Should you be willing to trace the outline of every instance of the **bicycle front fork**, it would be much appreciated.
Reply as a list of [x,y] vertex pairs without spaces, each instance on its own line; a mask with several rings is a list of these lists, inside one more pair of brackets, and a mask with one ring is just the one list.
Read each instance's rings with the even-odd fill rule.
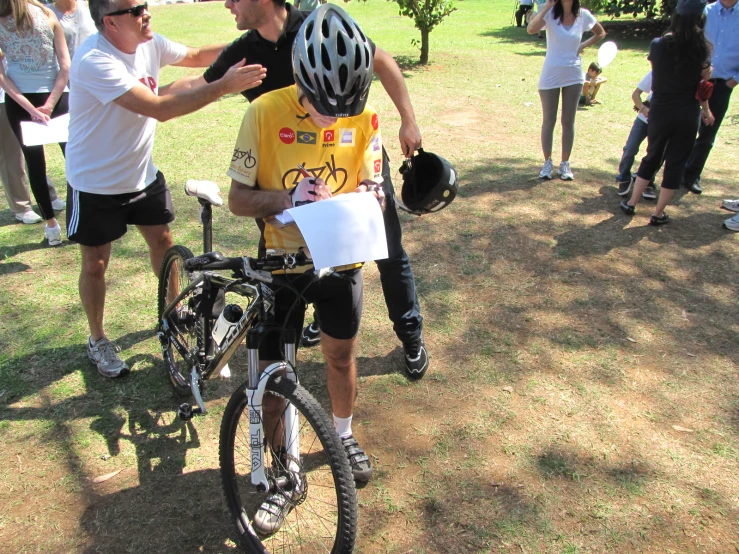
[[[251,456],[251,482],[260,491],[266,491],[270,489],[270,484],[265,472],[264,455],[267,444],[264,428],[263,411],[263,398],[267,383],[273,375],[280,374],[297,383],[297,376],[294,371],[296,356],[296,345],[293,341],[285,345],[286,355],[286,361],[271,364],[259,376],[259,363],[258,348],[251,348],[252,344],[248,344],[249,383],[246,390],[249,420],[249,436]],[[290,402],[284,412],[285,446],[288,463],[287,469],[297,475],[299,471],[298,462],[300,458],[299,433],[298,411]],[[249,339],[247,335],[247,344]]]

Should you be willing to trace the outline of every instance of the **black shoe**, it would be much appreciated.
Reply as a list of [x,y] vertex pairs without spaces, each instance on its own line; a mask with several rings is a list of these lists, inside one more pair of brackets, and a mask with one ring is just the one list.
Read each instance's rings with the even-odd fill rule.
[[369,482],[373,473],[373,468],[368,457],[358,444],[355,437],[351,436],[346,438],[341,438],[355,481],[362,482]]
[[670,219],[666,212],[664,213],[662,217],[657,217],[659,216],[653,215],[651,216],[649,224],[654,226],[658,226],[663,225],[668,223]]
[[618,181],[618,196],[626,196],[631,190],[633,179],[629,178],[629,179],[622,181]]
[[657,198],[657,191],[655,186],[653,183],[649,183],[643,193],[642,198],[652,200]]
[[320,344],[320,339],[321,331],[318,325],[315,320],[311,324],[304,328],[301,337],[301,342],[302,346],[307,347],[312,347]]
[[416,341],[408,344],[404,346],[405,366],[408,377],[417,380],[422,378],[427,370],[429,363],[428,354],[422,338],[420,338]]
[[697,181],[692,183],[688,189],[691,193],[698,194],[702,194],[703,190],[699,183]]
[[635,207],[629,205],[625,200],[620,203],[620,207],[623,212],[627,215],[634,215],[635,213]]

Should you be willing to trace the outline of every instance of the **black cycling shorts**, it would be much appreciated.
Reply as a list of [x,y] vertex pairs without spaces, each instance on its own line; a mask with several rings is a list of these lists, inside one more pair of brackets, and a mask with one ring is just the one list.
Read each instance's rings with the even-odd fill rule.
[[[307,303],[313,304],[321,323],[321,330],[332,338],[343,340],[354,338],[358,333],[362,314],[363,298],[363,283],[361,267],[332,274],[312,283],[311,276],[303,274],[277,275],[271,287],[275,293],[275,323],[295,330],[298,340],[302,330]],[[263,339],[260,349],[260,359],[267,361],[284,359],[280,336],[272,333]],[[288,281],[303,293],[296,303],[296,293],[283,285]]]
[[126,233],[128,225],[154,226],[171,223],[175,218],[170,192],[162,172],[157,172],[156,180],[141,191],[111,195],[103,195],[74,190],[71,186],[67,185],[67,204],[66,219],[68,239],[82,245],[91,247],[104,245],[118,239]]

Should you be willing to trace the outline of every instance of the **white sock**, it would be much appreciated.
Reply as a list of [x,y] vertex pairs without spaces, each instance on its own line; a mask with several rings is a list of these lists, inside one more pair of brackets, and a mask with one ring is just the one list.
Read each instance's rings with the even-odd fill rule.
[[51,230],[55,230],[60,228],[58,223],[53,227],[49,227],[47,223],[46,228]]
[[352,430],[351,428],[352,418],[351,414],[348,418],[340,418],[334,415],[333,416],[335,429],[340,438],[347,438],[352,436]]

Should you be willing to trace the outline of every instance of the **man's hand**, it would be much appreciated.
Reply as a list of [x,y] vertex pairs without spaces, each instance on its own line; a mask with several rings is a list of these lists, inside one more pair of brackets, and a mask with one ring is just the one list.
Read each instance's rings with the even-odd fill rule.
[[223,94],[235,94],[240,93],[245,90],[251,89],[261,85],[263,80],[266,76],[266,68],[258,64],[245,66],[245,58],[232,66],[221,79],[221,83],[224,88]]
[[321,178],[306,177],[300,181],[290,194],[292,199],[292,203],[293,207],[305,204],[328,199],[332,196],[331,190]]
[[384,212],[386,205],[386,199],[384,191],[382,186],[369,179],[366,179],[359,183],[354,192],[371,192],[377,199],[380,205],[382,211]]
[[422,139],[420,130],[414,120],[413,122],[401,122],[399,133],[399,137],[401,149],[405,157],[408,158],[412,156],[415,151],[422,147]]

